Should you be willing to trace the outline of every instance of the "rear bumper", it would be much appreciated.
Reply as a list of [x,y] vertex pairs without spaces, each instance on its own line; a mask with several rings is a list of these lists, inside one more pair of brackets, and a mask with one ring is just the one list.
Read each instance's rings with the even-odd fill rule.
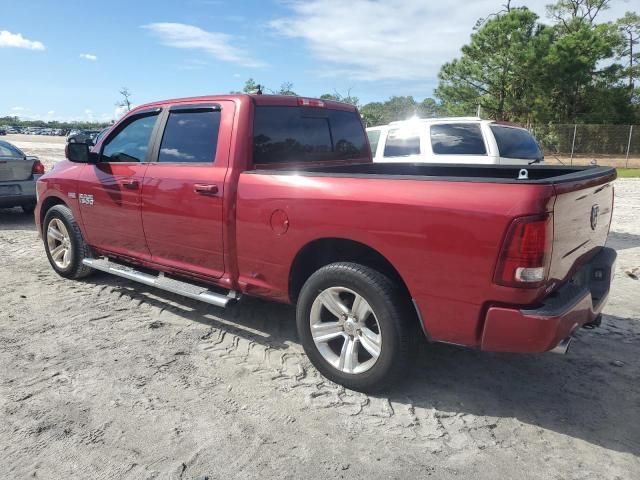
[[[34,205],[36,202],[36,179],[32,179],[21,181],[16,181],[0,182],[0,187],[9,187],[7,188],[0,188],[0,207],[10,207],[24,205]],[[4,190],[12,192],[8,194],[2,192]]]
[[524,353],[546,352],[553,349],[564,339],[572,335],[575,330],[586,324],[596,321],[606,303],[612,278],[616,256],[615,249],[604,248],[590,262],[579,269],[569,282],[545,299],[540,307],[533,309],[523,309],[503,307],[490,307],[487,312],[482,334],[481,349],[486,351]]

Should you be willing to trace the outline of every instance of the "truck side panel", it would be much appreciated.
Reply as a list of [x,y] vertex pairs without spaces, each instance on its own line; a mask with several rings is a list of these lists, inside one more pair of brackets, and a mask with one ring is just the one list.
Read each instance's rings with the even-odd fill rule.
[[286,301],[289,297],[289,273],[296,254],[308,243],[322,238],[339,238],[360,242],[379,252],[397,269],[419,307],[428,335],[435,340],[471,345],[479,344],[482,313],[487,303],[530,304],[543,295],[542,289],[516,289],[497,286],[492,281],[497,255],[508,225],[515,216],[541,213],[552,209],[553,191],[551,186],[379,179],[252,173],[242,173],[239,179],[236,219],[239,280],[242,289],[253,294]]

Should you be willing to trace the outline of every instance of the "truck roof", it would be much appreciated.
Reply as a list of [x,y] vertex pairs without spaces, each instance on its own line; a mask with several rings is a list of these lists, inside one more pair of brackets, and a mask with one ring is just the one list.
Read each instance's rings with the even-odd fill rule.
[[300,106],[302,100],[310,100],[314,102],[319,102],[317,106],[334,109],[356,111],[356,107],[350,104],[331,100],[325,100],[314,98],[289,95],[248,94],[242,93],[241,92],[237,94],[229,94],[186,97],[157,101],[138,106],[132,111],[161,106],[174,104],[200,102],[213,102],[223,100],[239,101],[240,102],[252,101],[255,105],[282,106]]

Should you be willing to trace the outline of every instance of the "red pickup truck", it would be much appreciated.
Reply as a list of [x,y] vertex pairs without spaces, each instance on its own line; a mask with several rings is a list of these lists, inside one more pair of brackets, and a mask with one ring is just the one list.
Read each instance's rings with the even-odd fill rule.
[[80,278],[97,269],[223,307],[245,294],[296,304],[299,339],[312,362],[327,378],[356,390],[370,390],[384,387],[408,371],[421,330],[429,340],[457,344],[495,352],[541,352],[567,348],[569,338],[579,326],[597,326],[609,289],[616,252],[605,246],[612,214],[614,169],[601,167],[501,166],[471,166],[373,163],[365,131],[356,108],[342,103],[287,96],[221,95],[164,101],[137,107],[112,127],[96,146],[67,144],[67,158],[38,181],[36,219],[51,266],[63,277]]

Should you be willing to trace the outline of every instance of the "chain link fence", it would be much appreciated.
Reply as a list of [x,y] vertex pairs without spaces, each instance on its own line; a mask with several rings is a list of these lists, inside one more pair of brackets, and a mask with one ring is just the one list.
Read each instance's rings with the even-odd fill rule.
[[640,168],[640,125],[606,125],[584,124],[554,124],[550,125],[535,125],[530,129],[537,139],[544,151],[547,163],[576,164],[581,165],[594,163],[621,168]]

